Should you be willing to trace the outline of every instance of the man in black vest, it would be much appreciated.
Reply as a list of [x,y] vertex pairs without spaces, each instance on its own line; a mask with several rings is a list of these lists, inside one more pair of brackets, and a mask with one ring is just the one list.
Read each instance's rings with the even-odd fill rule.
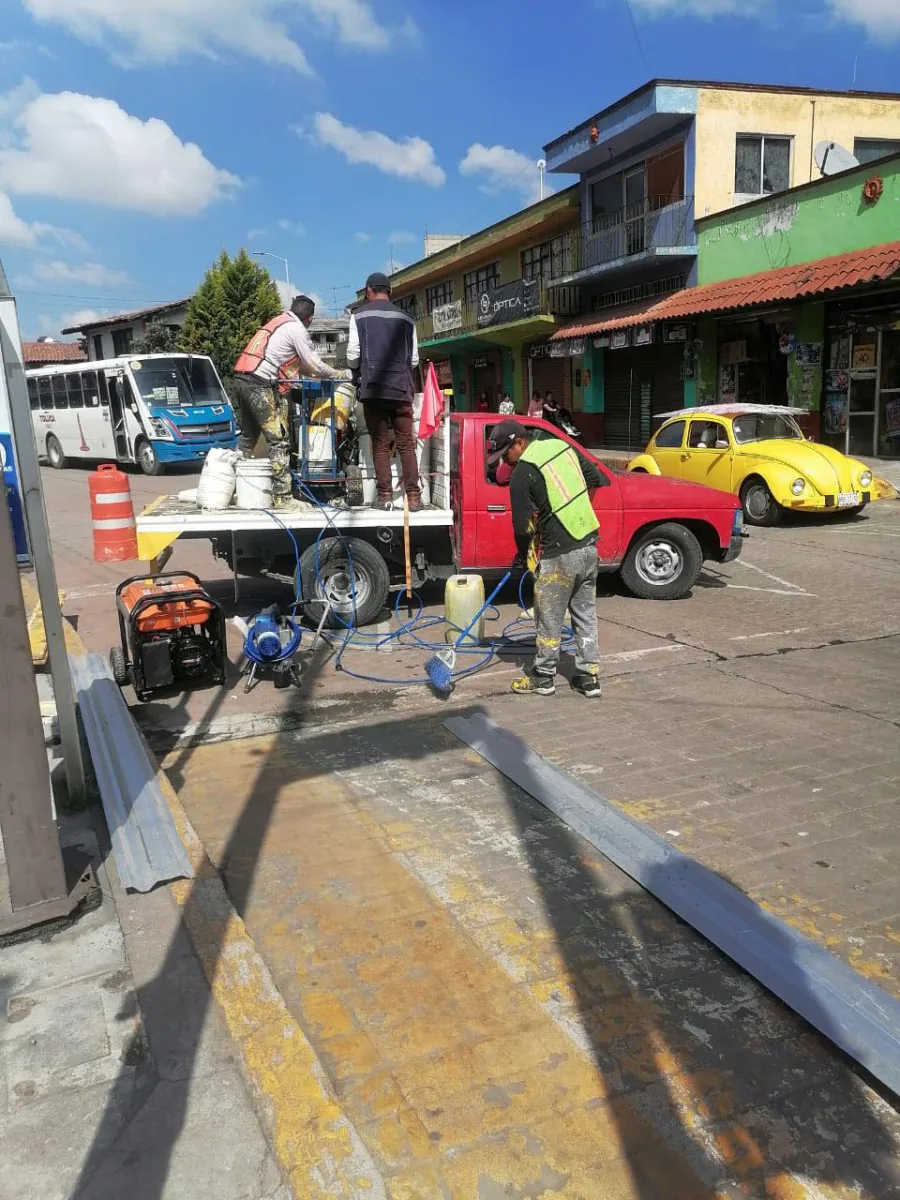
[[378,497],[376,508],[392,509],[393,482],[391,468],[391,453],[394,442],[399,456],[410,511],[418,511],[422,505],[413,421],[413,370],[419,363],[415,324],[410,316],[390,301],[391,283],[385,274],[376,271],[367,278],[365,302],[350,319],[347,356],[348,366],[359,375],[359,398],[364,407],[367,428],[371,436]]

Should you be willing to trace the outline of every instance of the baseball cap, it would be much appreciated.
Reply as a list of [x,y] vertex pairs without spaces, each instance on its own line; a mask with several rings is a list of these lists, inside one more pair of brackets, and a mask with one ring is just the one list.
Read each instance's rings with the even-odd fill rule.
[[493,430],[488,443],[488,463],[497,462],[511,445],[520,438],[527,438],[527,432],[524,426],[518,421],[510,419],[500,422]]
[[368,276],[365,286],[377,291],[391,291],[391,284],[387,275],[382,272],[373,272]]

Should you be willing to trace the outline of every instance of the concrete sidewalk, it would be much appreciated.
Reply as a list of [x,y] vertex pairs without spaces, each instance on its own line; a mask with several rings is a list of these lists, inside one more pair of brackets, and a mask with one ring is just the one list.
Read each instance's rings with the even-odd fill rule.
[[253,1200],[289,1200],[290,1194],[263,1133],[234,1058],[233,1044],[213,1003],[200,965],[182,927],[179,911],[166,888],[147,896],[124,895],[104,865],[90,813],[61,819],[63,843],[78,845],[93,860],[100,886],[89,911],[68,924],[49,928],[0,947],[0,1195],[3,1200]]

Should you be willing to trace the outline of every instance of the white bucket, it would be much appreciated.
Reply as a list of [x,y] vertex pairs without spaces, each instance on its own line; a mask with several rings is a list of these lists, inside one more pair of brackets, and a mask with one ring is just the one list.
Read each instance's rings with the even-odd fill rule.
[[230,506],[234,497],[236,486],[235,465],[241,457],[237,452],[213,447],[207,454],[196,491],[196,503],[199,508],[215,510],[224,509]]
[[[310,469],[316,469],[331,468],[333,459],[333,445],[334,441],[333,432],[330,426],[309,424],[307,428],[308,439],[307,443]],[[303,436],[301,431],[298,449],[298,456],[302,454],[303,448]]]
[[238,508],[247,510],[268,509],[273,506],[273,479],[272,464],[268,458],[243,458],[237,463],[236,474],[236,502]]

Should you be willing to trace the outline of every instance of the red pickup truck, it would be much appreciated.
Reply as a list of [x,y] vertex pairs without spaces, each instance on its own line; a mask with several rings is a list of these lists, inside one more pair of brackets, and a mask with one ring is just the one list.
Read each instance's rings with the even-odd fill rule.
[[[303,596],[317,599],[307,607],[314,618],[321,614],[320,600],[327,596],[336,611],[365,625],[383,610],[391,589],[401,585],[404,573],[403,514],[364,507],[277,513],[234,509],[207,512],[171,497],[162,497],[137,517],[140,558],[155,559],[179,537],[210,540],[215,556],[228,562],[234,574],[293,578],[295,555],[300,558],[299,581]],[[600,522],[598,553],[603,571],[619,571],[628,590],[641,598],[676,599],[690,592],[706,560],[723,563],[738,557],[743,539],[741,505],[735,496],[683,481],[645,475],[617,473],[542,419],[521,418],[537,437],[558,437],[595,462],[605,482],[591,497]],[[499,484],[487,461],[487,442],[496,414],[453,414],[431,439],[431,505],[410,516],[414,584],[469,571],[490,575],[505,572],[515,555],[508,487]],[[345,555],[353,555],[353,588]]]

